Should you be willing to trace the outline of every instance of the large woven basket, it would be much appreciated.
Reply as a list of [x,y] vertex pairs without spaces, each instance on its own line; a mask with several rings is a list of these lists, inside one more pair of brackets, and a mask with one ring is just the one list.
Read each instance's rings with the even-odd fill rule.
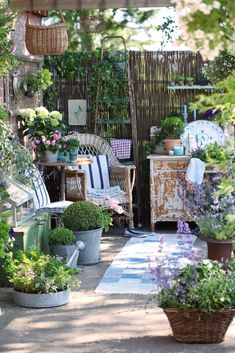
[[171,326],[173,333],[174,338],[179,342],[192,343],[219,343],[223,341],[227,330],[233,319],[235,314],[235,310],[223,310],[216,313],[211,314],[200,312],[196,310],[184,310],[169,308],[165,308],[164,311],[167,316]]
[[63,22],[55,25],[47,26],[43,26],[33,25],[29,23],[29,19],[27,19],[26,24],[25,44],[28,51],[31,55],[60,55],[64,53],[68,46],[68,39],[66,25],[64,22],[63,16],[62,18]]

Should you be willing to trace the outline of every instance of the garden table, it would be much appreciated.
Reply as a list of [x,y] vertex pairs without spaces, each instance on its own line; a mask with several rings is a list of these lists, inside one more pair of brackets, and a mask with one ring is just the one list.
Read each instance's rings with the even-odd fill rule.
[[58,167],[60,168],[61,176],[60,186],[61,190],[61,201],[65,200],[65,168],[68,167],[73,167],[87,164],[91,164],[93,162],[91,159],[87,158],[78,158],[77,162],[75,163],[59,161],[55,162],[47,162],[38,160],[34,161],[35,164],[44,167],[52,167],[56,168]]

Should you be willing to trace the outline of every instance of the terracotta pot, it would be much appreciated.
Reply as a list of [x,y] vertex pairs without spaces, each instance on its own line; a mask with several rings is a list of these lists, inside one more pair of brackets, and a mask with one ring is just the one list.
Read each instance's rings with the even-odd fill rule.
[[226,267],[227,261],[231,258],[232,254],[233,240],[218,240],[200,236],[200,239],[207,242],[208,256],[209,259],[218,261],[223,262],[224,266],[225,267]]
[[175,149],[173,148],[175,147],[177,147],[181,146],[181,140],[179,139],[167,139],[163,140],[167,154],[169,154],[170,151]]

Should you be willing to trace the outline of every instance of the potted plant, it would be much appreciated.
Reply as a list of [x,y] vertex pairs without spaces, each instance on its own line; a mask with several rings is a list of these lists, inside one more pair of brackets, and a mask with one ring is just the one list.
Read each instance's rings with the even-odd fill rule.
[[70,205],[65,211],[62,217],[62,221],[65,227],[73,231],[77,240],[84,242],[84,249],[81,249],[78,260],[78,264],[88,265],[95,264],[99,261],[99,254],[101,238],[103,229],[107,232],[111,224],[112,226],[113,214],[114,212],[119,214],[123,213],[123,208],[120,206],[118,201],[107,196],[103,200],[99,206],[93,202],[87,201],[77,201]]
[[155,296],[158,302],[158,306],[163,309],[169,320],[173,333],[174,338],[179,342],[190,343],[218,343],[223,341],[226,331],[233,319],[235,312],[235,297],[233,289],[235,285],[235,262],[233,259],[229,264],[226,272],[218,262],[209,260],[203,260],[197,263],[192,263],[187,259],[182,259],[180,268],[170,272],[168,267],[164,266],[159,262],[153,270],[153,276],[158,284],[159,293]]
[[160,133],[161,139],[163,140],[165,147],[167,153],[168,153],[173,150],[174,150],[174,147],[181,146],[181,143],[180,136],[184,129],[184,124],[180,117],[172,116],[174,117],[168,117],[163,120],[161,124]]
[[98,206],[93,203],[89,201],[77,201],[70,205],[65,211],[62,216],[62,221],[65,227],[73,231],[75,235],[76,239],[82,241],[85,245],[84,249],[80,251],[79,259],[78,260],[78,264],[89,265],[98,263],[99,259],[99,255],[100,245],[103,228],[103,223],[102,210]]
[[16,304],[21,306],[37,308],[59,306],[68,303],[70,297],[71,287],[79,288],[80,282],[77,278],[73,277],[78,271],[70,268],[61,261],[51,256],[41,254],[38,249],[33,247],[25,251],[20,250],[16,258],[13,259],[12,254],[8,257],[5,269],[8,275],[9,281],[12,285],[14,290],[13,295],[13,299]]
[[175,79],[179,86],[183,86],[184,84],[184,80],[185,80],[184,76],[178,75],[177,75]]
[[193,86],[194,82],[194,78],[189,76],[185,78],[186,85],[191,86]]
[[53,83],[51,79],[52,78],[52,74],[48,69],[44,69],[42,67],[39,71],[28,75],[23,83],[23,88],[26,96],[30,98],[34,96],[37,91],[42,90],[46,90]]
[[51,252],[53,255],[57,255],[60,256],[66,261],[69,259],[74,252],[76,248],[75,244],[76,238],[73,232],[73,231],[70,230],[64,227],[59,227],[54,229],[49,233],[48,238],[49,243]]
[[233,192],[223,193],[220,192],[220,187],[221,175],[219,178],[215,173],[215,177],[212,177],[208,183],[199,184],[186,182],[181,180],[180,184],[184,194],[180,196],[184,199],[185,205],[193,220],[197,225],[199,229],[199,234],[201,239],[207,242],[208,254],[208,258],[213,260],[222,261],[226,268],[227,261],[231,258],[233,244],[235,240],[235,231],[234,212],[235,198]]
[[68,138],[66,141],[66,149],[69,153],[70,157],[70,162],[72,163],[76,163],[77,161],[78,155],[78,151],[80,144],[79,140],[75,138]]
[[23,135],[27,135],[31,138],[32,142],[32,147],[37,157],[42,158],[42,156],[49,162],[56,162],[57,160],[59,147],[61,146],[61,139],[62,133],[66,130],[66,126],[62,119],[62,114],[56,111],[49,112],[45,107],[38,107],[34,109],[25,109],[21,111],[22,116],[23,120],[23,126],[21,130],[23,133]]

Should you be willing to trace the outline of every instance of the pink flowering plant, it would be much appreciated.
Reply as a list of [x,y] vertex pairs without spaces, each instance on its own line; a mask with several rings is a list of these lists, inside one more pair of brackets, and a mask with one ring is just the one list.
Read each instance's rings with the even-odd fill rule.
[[58,259],[52,256],[42,254],[37,248],[33,247],[25,251],[20,250],[15,260],[10,253],[4,266],[10,282],[15,290],[26,293],[52,293],[65,290],[71,287],[79,288],[80,284],[80,281],[72,276],[80,271],[72,269]]
[[32,142],[32,147],[35,152],[42,152],[48,150],[52,152],[56,152],[61,146],[62,142],[61,138],[63,134],[66,130],[66,126],[62,119],[62,114],[56,111],[49,112],[46,108],[42,107],[38,107],[35,109],[26,109],[22,111],[23,122],[23,126],[22,130],[23,134],[29,136]]
[[102,225],[105,231],[108,231],[109,227],[113,225],[113,218],[115,214],[122,214],[124,211],[118,200],[117,200],[114,198],[112,198],[105,194],[103,202],[101,205],[98,206],[102,209]]

